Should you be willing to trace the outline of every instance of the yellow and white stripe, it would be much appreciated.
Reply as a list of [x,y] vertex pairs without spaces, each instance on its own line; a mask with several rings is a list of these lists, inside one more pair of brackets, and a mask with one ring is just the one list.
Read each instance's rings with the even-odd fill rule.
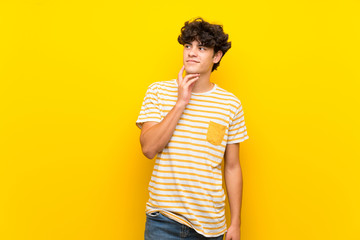
[[[248,137],[244,118],[244,114],[240,100],[233,94],[216,85],[210,91],[202,93],[192,93],[191,98],[182,115],[169,142],[161,152],[157,155],[151,179],[149,183],[149,199],[146,205],[146,213],[159,211],[166,216],[176,221],[186,225],[194,229],[199,233],[207,237],[215,237],[224,234],[227,230],[225,215],[225,195],[222,185],[222,176],[221,165],[226,145],[245,141]],[[154,82],[148,88],[136,124],[141,129],[143,122],[150,121],[160,122],[174,106],[177,100],[178,85],[176,79]]]

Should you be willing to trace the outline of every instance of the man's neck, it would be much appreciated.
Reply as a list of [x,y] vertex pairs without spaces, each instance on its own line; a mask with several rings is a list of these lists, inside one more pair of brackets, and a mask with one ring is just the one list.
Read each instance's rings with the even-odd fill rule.
[[197,79],[192,89],[192,92],[197,93],[207,92],[211,90],[214,86],[214,84],[210,82],[210,74],[212,73],[209,73],[205,75],[204,74],[200,74],[200,76],[198,80]]

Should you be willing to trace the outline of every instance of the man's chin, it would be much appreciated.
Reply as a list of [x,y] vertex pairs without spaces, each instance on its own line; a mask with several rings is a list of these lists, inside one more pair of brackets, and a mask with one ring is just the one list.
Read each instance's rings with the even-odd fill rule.
[[187,67],[189,68],[185,68],[185,70],[187,74],[191,74],[198,73],[198,69],[193,68],[191,67]]

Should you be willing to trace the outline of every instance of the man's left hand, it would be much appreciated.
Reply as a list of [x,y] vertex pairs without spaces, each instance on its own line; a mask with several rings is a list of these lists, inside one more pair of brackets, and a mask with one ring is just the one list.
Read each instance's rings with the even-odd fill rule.
[[226,234],[225,236],[225,240],[240,240],[240,226],[235,226],[231,225],[228,229]]

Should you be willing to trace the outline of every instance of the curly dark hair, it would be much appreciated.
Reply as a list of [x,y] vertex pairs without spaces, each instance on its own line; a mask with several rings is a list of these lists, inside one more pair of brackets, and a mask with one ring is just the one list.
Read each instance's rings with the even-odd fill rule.
[[219,65],[222,58],[225,54],[231,47],[231,42],[228,42],[228,34],[224,33],[222,25],[212,24],[203,20],[203,18],[199,17],[191,21],[186,21],[184,26],[181,29],[181,33],[178,37],[178,42],[183,45],[190,43],[195,40],[196,40],[200,43],[206,47],[214,48],[214,56],[220,49],[223,54],[219,62],[213,65],[212,72],[217,69]]

